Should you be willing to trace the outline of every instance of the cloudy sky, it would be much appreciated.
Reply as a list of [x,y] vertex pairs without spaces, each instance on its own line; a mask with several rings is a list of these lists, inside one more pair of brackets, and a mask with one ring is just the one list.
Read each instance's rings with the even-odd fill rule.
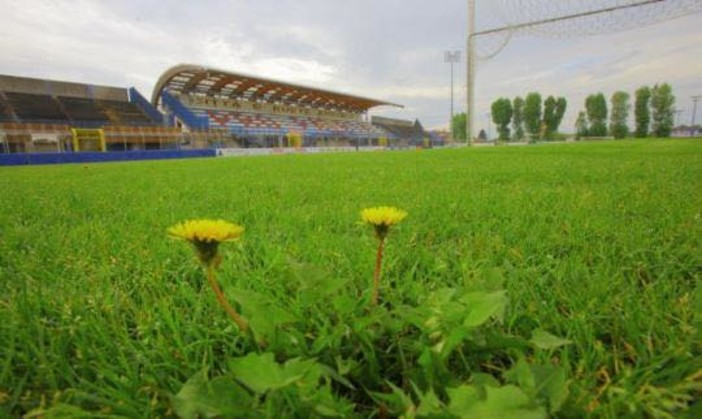
[[[0,0],[0,74],[14,75],[126,87],[134,86],[149,98],[155,81],[166,69],[180,63],[197,64],[331,89],[403,104],[405,109],[376,109],[375,114],[409,119],[418,118],[428,128],[447,126],[450,110],[450,68],[443,58],[444,50],[462,50],[461,63],[455,66],[455,110],[465,110],[465,40],[467,32],[466,0],[215,0],[187,1],[179,0]],[[547,95],[565,96],[570,104],[562,129],[569,132],[587,94],[602,91],[609,97],[617,89],[633,92],[638,86],[668,81],[673,86],[681,123],[690,123],[692,108],[691,95],[702,95],[702,14],[696,13],[645,26],[651,19],[642,12],[627,12],[614,24],[634,27],[628,31],[589,36],[578,36],[601,23],[607,30],[613,24],[590,21],[554,28],[555,38],[532,33],[515,33],[496,57],[478,63],[476,90],[477,128],[486,127],[490,102],[501,96],[512,97],[534,91]],[[543,0],[477,0],[479,29],[553,13],[579,11],[577,4],[608,3],[604,0],[561,0],[558,6],[544,7],[555,2]],[[481,55],[491,54],[506,40],[503,36],[481,37],[478,50]],[[668,0],[688,7],[702,0]],[[609,3],[630,3],[634,0],[613,0]],[[702,104],[696,120],[702,120]]]

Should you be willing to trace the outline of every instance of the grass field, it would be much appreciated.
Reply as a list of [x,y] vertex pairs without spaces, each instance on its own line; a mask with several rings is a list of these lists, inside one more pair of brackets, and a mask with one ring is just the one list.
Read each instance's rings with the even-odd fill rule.
[[[0,168],[0,416],[97,417],[219,416],[268,417],[355,416],[457,417],[464,413],[520,417],[560,416],[661,417],[699,414],[702,379],[699,308],[702,273],[702,141],[668,140],[349,154],[310,155],[32,167]],[[240,241],[221,245],[223,261],[217,276],[224,290],[249,319],[259,340],[240,333],[217,303],[188,244],[167,238],[166,228],[190,218],[219,218],[241,224],[246,229]],[[410,214],[388,237],[378,308],[367,305],[377,244],[370,227],[359,223],[361,208],[392,204]]]

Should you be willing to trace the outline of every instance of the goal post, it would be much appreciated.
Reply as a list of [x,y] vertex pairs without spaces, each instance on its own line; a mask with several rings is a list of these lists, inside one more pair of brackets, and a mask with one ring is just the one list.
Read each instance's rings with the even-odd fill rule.
[[[482,24],[476,15],[476,0],[467,0],[466,79],[466,133],[468,144],[471,144],[475,131],[475,84],[477,60],[490,59],[499,53],[507,44],[512,35],[529,35],[539,37],[574,37],[624,31],[695,13],[702,12],[702,1],[698,0],[575,0],[555,2],[550,0],[491,0],[501,12],[501,23],[486,29],[478,27]],[[476,43],[485,37],[500,34],[507,36],[506,40],[491,53],[484,57],[478,57],[476,51]]]
[[71,130],[73,137],[73,151],[77,152],[82,151],[93,151],[106,152],[106,143],[103,129],[84,129],[72,128]]

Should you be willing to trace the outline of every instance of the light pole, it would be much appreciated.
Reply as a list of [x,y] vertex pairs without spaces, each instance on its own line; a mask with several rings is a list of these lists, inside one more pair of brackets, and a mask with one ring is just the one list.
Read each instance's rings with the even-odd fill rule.
[[695,124],[697,103],[701,98],[702,100],[702,95],[696,95],[698,96],[693,96],[691,97],[693,101],[693,108],[691,124],[691,136],[694,136],[695,131],[696,133]]
[[454,63],[460,62],[460,51],[445,51],[444,56],[444,61],[450,64],[451,72],[451,81],[450,90],[451,94],[450,99],[450,120],[449,127],[450,137],[453,141],[454,137],[453,127],[454,107],[454,89],[453,91],[454,84],[453,80],[454,78],[454,74],[453,67]]
[[491,112],[487,112],[485,115],[487,118],[487,136],[486,140],[489,142],[492,137],[491,129],[492,121],[492,116]]
[[675,125],[678,126],[680,125],[680,118],[681,114],[685,111],[682,109],[674,109],[675,117]]
[[475,18],[475,0],[468,0],[467,15],[467,26],[468,32],[466,42],[466,129],[467,144],[472,145],[474,126],[474,117],[475,109],[474,96],[475,74],[475,62],[476,56],[474,48],[475,44],[475,35],[476,31]]

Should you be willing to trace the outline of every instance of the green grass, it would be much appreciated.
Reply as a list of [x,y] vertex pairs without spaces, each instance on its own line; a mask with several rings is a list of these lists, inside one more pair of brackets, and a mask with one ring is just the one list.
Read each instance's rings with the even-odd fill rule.
[[[321,404],[347,415],[373,416],[381,404],[376,393],[392,394],[392,383],[420,407],[432,404],[422,398],[433,388],[443,406],[461,383],[475,383],[487,373],[506,384],[518,358],[532,365],[560,366],[565,371],[567,394],[560,408],[548,407],[553,415],[567,417],[590,415],[604,417],[682,415],[702,394],[702,360],[695,292],[702,270],[702,142],[670,140],[374,153],[306,155],[104,164],[0,168],[0,417],[44,412],[58,416],[162,417],[184,411],[174,397],[189,378],[206,368],[213,380],[237,375],[243,355],[273,353],[277,361],[314,359],[340,376],[317,385],[255,395],[250,415],[321,415]],[[408,318],[421,317],[446,287],[464,292],[506,290],[509,303],[501,323],[498,315],[464,341],[441,366],[425,363],[432,337]],[[221,218],[246,227],[242,241],[223,245],[219,282],[261,331],[268,333],[269,346],[264,349],[239,332],[216,302],[188,245],[166,238],[165,228],[189,218]],[[377,245],[370,228],[359,224],[359,210],[374,205],[395,205],[410,215],[388,238],[381,290],[382,308],[365,312]],[[535,330],[543,330],[573,342],[547,351],[528,344]]]

